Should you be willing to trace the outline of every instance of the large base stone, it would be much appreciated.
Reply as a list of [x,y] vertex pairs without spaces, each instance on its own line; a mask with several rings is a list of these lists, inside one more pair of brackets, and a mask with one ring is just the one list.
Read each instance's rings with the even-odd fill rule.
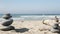
[[9,27],[1,29],[3,31],[8,31],[16,29],[12,26],[9,26]]

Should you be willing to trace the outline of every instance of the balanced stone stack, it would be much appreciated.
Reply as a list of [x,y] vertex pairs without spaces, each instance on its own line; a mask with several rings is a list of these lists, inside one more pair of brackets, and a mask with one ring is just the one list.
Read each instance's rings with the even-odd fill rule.
[[3,26],[1,27],[6,27],[1,29],[0,30],[7,31],[13,30],[16,29],[12,26],[10,25],[13,23],[13,19],[11,19],[12,15],[11,17],[10,13],[6,14],[3,16],[3,19],[5,19],[4,23],[3,21],[1,25]]
[[58,16],[55,16],[55,20],[56,24],[55,22],[54,25],[52,27],[51,31],[55,33],[60,33],[60,23],[58,18],[56,17]]

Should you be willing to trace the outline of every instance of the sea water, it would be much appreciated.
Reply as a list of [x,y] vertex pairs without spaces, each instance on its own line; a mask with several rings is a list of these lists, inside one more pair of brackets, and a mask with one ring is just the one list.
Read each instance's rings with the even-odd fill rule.
[[[12,19],[17,20],[38,20],[49,19],[54,19],[56,15],[60,20],[60,15],[52,14],[10,14],[12,15]],[[5,14],[0,14],[0,22],[2,20],[2,16]]]

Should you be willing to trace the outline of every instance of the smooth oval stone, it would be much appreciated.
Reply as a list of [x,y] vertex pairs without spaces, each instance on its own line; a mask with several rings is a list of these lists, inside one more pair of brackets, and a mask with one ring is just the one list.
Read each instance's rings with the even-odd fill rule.
[[13,23],[13,19],[9,19],[11,20],[6,21],[3,23],[1,24],[4,26],[8,26],[12,24]]
[[53,25],[55,26],[54,29],[58,29],[59,25],[57,24]]
[[9,26],[9,27],[1,29],[3,31],[8,31],[16,29],[12,26]]
[[51,32],[56,33],[60,32],[59,31],[58,29],[51,29]]
[[2,18],[6,19],[10,19],[12,17],[10,13],[8,13],[2,16],[4,17]]

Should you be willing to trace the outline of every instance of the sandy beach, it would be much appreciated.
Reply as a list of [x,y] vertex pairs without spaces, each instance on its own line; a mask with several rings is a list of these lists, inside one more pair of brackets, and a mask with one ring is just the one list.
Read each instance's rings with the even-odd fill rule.
[[48,26],[54,24],[56,22],[53,20],[45,20],[44,23],[49,24],[47,25],[43,24],[43,21],[44,20],[18,20],[20,21],[16,20],[18,21],[14,21],[12,25],[13,26],[15,27],[15,30],[7,31],[1,31],[0,29],[0,34],[56,34],[58,33],[53,33],[50,31],[48,30],[52,27],[50,26]]
[[60,0],[0,0],[0,34],[60,34]]

